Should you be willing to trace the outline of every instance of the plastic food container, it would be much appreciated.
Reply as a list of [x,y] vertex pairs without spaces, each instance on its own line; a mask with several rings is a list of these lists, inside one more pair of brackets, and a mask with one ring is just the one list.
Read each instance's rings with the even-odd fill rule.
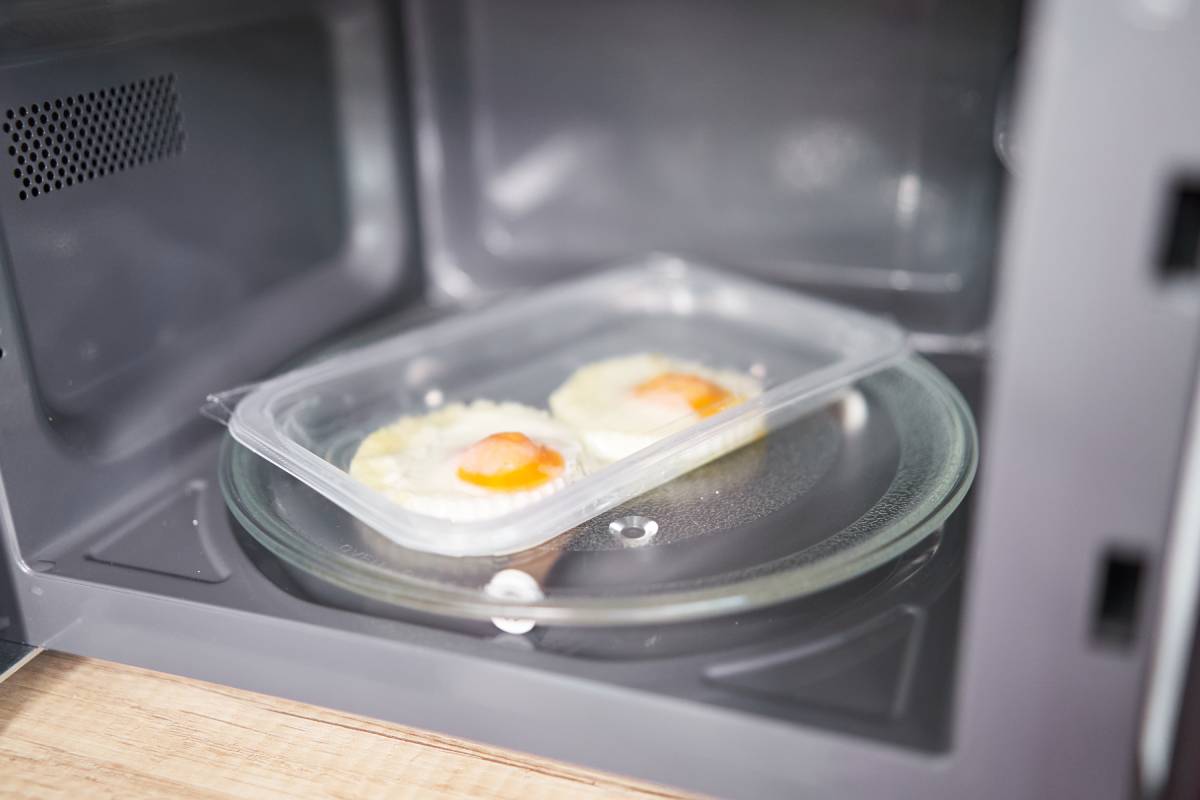
[[[752,425],[768,432],[795,420],[853,382],[897,362],[907,354],[904,333],[895,325],[870,315],[665,256],[656,256],[594,276],[559,284],[362,347],[255,385],[210,396],[205,413],[227,423],[232,438],[319,492],[375,530],[405,547],[451,556],[501,555],[533,547],[702,464],[718,445]],[[487,399],[547,408],[547,399],[577,368],[601,359],[648,352],[754,375],[762,380],[763,394],[701,421],[571,483],[555,493],[502,516],[466,523],[410,512],[345,472],[359,444],[369,433],[403,416],[424,414],[448,403]]]

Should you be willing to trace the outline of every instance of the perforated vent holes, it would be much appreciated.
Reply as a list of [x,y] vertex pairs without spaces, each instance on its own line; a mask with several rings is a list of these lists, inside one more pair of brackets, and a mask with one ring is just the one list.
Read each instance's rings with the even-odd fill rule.
[[165,74],[120,85],[5,109],[2,127],[20,200],[25,200],[180,153],[185,142],[174,75]]

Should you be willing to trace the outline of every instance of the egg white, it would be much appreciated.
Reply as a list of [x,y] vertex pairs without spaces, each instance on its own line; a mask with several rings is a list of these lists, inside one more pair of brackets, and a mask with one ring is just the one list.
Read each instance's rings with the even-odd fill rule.
[[[592,363],[577,370],[548,399],[553,415],[577,433],[592,458],[601,463],[612,463],[704,419],[685,401],[673,404],[637,396],[636,387],[666,372],[686,373],[702,378],[723,388],[739,403],[761,394],[762,386],[758,379],[738,371],[714,369],[696,362],[670,358],[664,355],[647,353],[612,358]],[[761,426],[756,422],[747,422],[693,450],[699,465],[762,435]]]
[[[512,402],[499,403],[481,400],[469,404],[455,403],[426,415],[405,417],[366,436],[350,463],[349,474],[403,507],[419,513],[455,521],[469,521],[497,517],[551,495],[583,474],[584,449],[570,428],[551,418],[547,412]],[[521,432],[536,442],[555,450],[563,457],[563,474],[535,488],[521,491],[496,491],[461,480],[457,472],[462,451],[489,435],[508,431]]]

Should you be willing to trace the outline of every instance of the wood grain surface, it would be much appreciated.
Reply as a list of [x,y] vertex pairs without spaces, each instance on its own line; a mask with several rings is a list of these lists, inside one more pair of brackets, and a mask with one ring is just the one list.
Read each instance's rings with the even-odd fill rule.
[[683,796],[672,791],[547,760],[313,706],[107,662],[44,652],[0,684],[0,796],[7,798],[259,798],[298,797],[360,798],[374,797],[501,798],[670,798]]

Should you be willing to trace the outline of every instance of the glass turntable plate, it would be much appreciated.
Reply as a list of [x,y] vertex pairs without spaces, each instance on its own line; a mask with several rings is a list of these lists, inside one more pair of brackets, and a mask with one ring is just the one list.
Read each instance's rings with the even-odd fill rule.
[[937,530],[962,500],[974,476],[977,457],[976,431],[969,409],[949,381],[925,361],[915,357],[865,379],[834,403],[710,464],[636,498],[537,547],[504,556],[456,558],[407,549],[383,537],[303,483],[226,437],[219,477],[228,507],[250,536],[290,566],[336,587],[381,602],[448,617],[545,625],[637,625],[692,620],[745,611],[803,597],[858,577],[909,550]]

